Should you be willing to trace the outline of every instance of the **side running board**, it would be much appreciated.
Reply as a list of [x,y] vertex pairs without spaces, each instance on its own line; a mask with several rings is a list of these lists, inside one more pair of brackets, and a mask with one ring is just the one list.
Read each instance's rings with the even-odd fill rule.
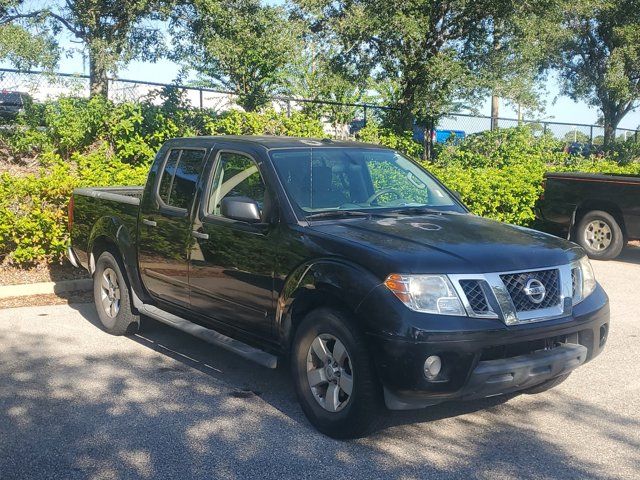
[[162,310],[154,306],[143,304],[139,311],[143,314],[163,323],[196,337],[209,343],[218,346],[264,366],[273,369],[277,367],[277,356],[271,354],[224,335],[211,329],[203,327],[190,321]]

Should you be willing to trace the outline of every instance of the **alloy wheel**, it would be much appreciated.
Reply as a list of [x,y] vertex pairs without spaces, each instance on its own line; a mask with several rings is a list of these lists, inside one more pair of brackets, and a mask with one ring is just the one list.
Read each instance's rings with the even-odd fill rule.
[[116,272],[110,268],[106,268],[103,273],[102,276],[100,289],[102,306],[105,312],[110,318],[114,318],[117,316],[120,309],[120,301],[121,295]]
[[307,356],[307,377],[309,386],[316,401],[326,410],[330,412],[338,412],[346,407],[352,395],[353,387],[353,368],[350,356],[344,344],[332,334],[320,334],[314,339],[309,348]]
[[594,220],[586,225],[584,232],[584,238],[587,245],[595,251],[602,251],[607,249],[611,245],[612,239],[612,232],[610,226],[605,222],[601,220]]

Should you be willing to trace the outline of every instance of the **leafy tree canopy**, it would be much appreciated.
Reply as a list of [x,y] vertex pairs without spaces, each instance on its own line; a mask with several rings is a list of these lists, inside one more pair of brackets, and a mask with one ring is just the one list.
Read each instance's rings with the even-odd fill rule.
[[48,14],[53,21],[56,29],[65,28],[82,43],[89,60],[91,94],[108,95],[107,74],[114,73],[121,67],[134,59],[154,61],[163,53],[162,33],[158,24],[153,21],[163,19],[168,14],[171,6],[171,0],[65,0],[63,4],[49,6]]
[[257,0],[195,0],[180,7],[172,22],[172,29],[177,41],[175,58],[196,71],[203,83],[238,93],[238,102],[246,111],[253,111],[267,104],[270,96],[285,91],[291,72],[291,66],[302,50],[302,24],[289,18],[285,9],[278,6],[264,6]]
[[470,57],[478,48],[471,50],[465,48],[469,39],[487,39],[485,22],[488,9],[495,1],[483,0],[471,2],[460,0],[446,2],[431,0],[355,0],[347,2],[333,2],[329,0],[297,0],[300,8],[316,30],[323,33],[327,42],[335,41],[341,45],[342,64],[357,64],[363,75],[371,74],[378,80],[392,83],[397,94],[397,105],[402,111],[400,122],[401,128],[411,128],[412,118],[436,117],[454,108],[459,97],[473,98],[478,89],[486,87],[482,77],[472,70],[473,63]]
[[604,142],[606,146],[614,140],[616,127],[625,115],[637,107],[640,100],[640,2],[636,0],[589,0],[573,4],[566,14],[564,29],[565,38],[562,45],[561,58],[558,64],[564,84],[564,92],[577,101],[582,100],[600,109],[605,130]]
[[18,68],[26,69],[36,66],[42,66],[46,68],[53,68],[57,62],[59,54],[57,44],[46,29],[44,24],[45,16],[41,10],[29,10],[24,1],[20,0],[0,0],[0,59],[8,61]]

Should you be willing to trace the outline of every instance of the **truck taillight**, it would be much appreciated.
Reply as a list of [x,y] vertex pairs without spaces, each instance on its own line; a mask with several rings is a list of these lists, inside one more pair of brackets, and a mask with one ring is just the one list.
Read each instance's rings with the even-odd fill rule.
[[73,217],[74,204],[74,200],[73,196],[71,196],[68,205],[68,229],[70,233],[72,228],[74,218]]

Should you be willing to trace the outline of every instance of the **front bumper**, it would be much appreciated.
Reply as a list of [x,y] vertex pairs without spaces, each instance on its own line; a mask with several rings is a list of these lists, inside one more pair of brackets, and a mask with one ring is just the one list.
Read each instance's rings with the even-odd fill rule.
[[[569,373],[587,361],[588,349],[580,344],[565,344],[550,350],[542,350],[529,354],[503,359],[480,361],[472,372],[465,386],[457,392],[456,398],[466,400],[481,398],[518,391],[537,385],[561,375]],[[404,410],[424,407],[438,403],[443,400],[423,395],[399,394],[385,388],[385,403],[390,410]]]
[[[487,322],[482,322],[483,328],[463,331],[439,331],[409,328],[410,336],[369,335],[370,347],[376,351],[376,367],[384,388],[386,405],[391,409],[409,409],[420,408],[454,399],[471,399],[519,391],[566,373],[595,358],[605,346],[609,327],[609,311],[608,298],[599,285],[588,298],[574,307],[571,316],[527,325],[508,326],[495,319],[490,328]],[[443,366],[441,374],[433,380],[426,379],[423,369],[425,359],[431,355],[441,356]],[[452,319],[440,319],[444,322]]]

